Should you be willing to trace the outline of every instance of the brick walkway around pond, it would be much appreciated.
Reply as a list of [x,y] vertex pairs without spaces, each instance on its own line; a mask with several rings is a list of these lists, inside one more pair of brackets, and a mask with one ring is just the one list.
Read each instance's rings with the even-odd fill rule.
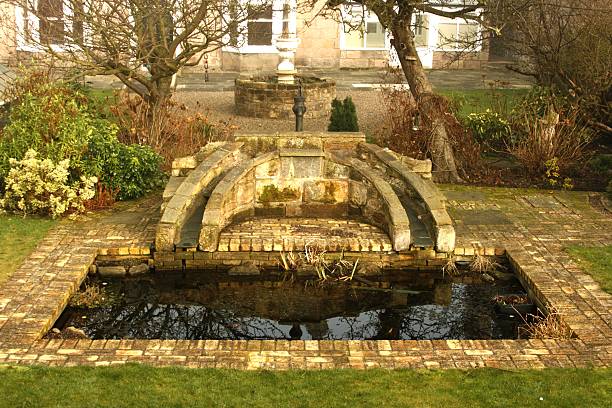
[[97,254],[148,256],[158,214],[159,199],[153,197],[134,203],[121,205],[109,212],[99,213],[78,222],[64,221],[50,233],[7,282],[0,287],[0,364],[93,365],[109,365],[136,362],[158,365],[182,365],[192,367],[260,368],[277,369],[300,368],[446,368],[497,367],[510,368],[612,366],[612,296],[603,292],[590,276],[581,271],[563,250],[567,244],[612,245],[612,217],[590,207],[587,193],[441,186],[449,201],[449,210],[456,223],[459,252],[470,253],[476,247],[504,247],[519,273],[539,299],[548,302],[558,310],[578,338],[569,340],[334,341],[289,341],[203,340],[199,341],[153,340],[53,340],[41,339],[65,306],[71,294],[79,288]]

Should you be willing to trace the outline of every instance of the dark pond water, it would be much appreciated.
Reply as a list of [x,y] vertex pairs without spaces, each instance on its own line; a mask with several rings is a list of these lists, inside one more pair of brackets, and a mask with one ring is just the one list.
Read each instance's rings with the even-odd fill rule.
[[213,272],[154,274],[138,279],[131,278],[112,280],[89,279],[84,285],[99,286],[104,296],[103,305],[94,308],[68,307],[54,326],[60,329],[70,326],[83,329],[93,339],[333,339],[512,339],[517,337],[517,327],[522,321],[519,316],[496,315],[491,299],[498,294],[525,293],[517,279],[486,284],[473,277],[448,278],[438,274],[404,271],[364,282],[329,284],[319,288],[303,280],[289,282],[274,274],[252,277],[237,277]]

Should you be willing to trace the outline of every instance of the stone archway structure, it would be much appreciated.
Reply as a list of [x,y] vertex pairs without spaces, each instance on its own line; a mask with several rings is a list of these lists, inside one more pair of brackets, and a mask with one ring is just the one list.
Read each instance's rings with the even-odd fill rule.
[[243,221],[265,217],[278,219],[279,223],[294,217],[330,219],[350,219],[374,226],[389,235],[390,248],[383,246],[370,247],[371,251],[409,252],[416,246],[423,248],[428,247],[438,252],[453,252],[455,242],[454,227],[445,207],[444,198],[431,180],[431,162],[411,159],[365,141],[365,137],[362,133],[290,132],[274,134],[238,134],[233,142],[209,144],[196,155],[176,160],[173,165],[172,176],[164,193],[163,213],[156,234],[156,251],[173,253],[176,249],[207,253],[219,252],[219,240],[224,230]]

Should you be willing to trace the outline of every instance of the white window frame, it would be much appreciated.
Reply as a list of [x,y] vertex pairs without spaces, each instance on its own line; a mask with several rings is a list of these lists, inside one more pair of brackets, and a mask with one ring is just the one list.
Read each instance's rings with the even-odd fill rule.
[[[390,50],[390,36],[388,31],[381,26],[384,31],[384,47],[367,47],[367,33],[365,32],[368,23],[379,23],[378,17],[359,4],[351,4],[350,6],[341,10],[342,16],[342,20],[339,24],[340,40],[340,49],[346,51],[375,51]],[[350,47],[346,46],[347,32],[344,30],[351,30],[355,33],[355,29],[345,27],[344,21],[351,22],[349,21],[362,22],[364,25],[364,31],[360,33],[363,43],[363,47]]]
[[[16,47],[17,51],[34,52],[44,52],[46,49],[39,44],[40,40],[39,19],[25,8],[21,6],[15,6],[16,35],[17,41]],[[66,31],[70,31],[69,23],[71,20],[72,12],[67,2],[63,2],[63,19]],[[69,49],[70,45],[65,42],[61,44],[48,44],[54,52],[61,52]],[[31,5],[36,8],[38,7],[38,0],[32,0]],[[29,41],[28,32],[29,36],[33,37],[34,41]],[[85,28],[83,34],[85,36]]]
[[[285,4],[289,4],[290,8],[288,22],[290,32],[296,33],[296,27],[297,5],[296,0],[274,0],[272,4],[272,39],[270,45],[248,45],[248,31],[247,27],[248,21],[246,21],[241,22],[239,27],[238,46],[226,46],[222,49],[228,52],[246,54],[253,54],[257,53],[266,54],[274,54],[278,53],[276,46],[276,40],[281,37],[283,28],[283,9]],[[258,20],[248,20],[251,21],[259,21],[264,22],[271,21],[268,19],[260,19]],[[257,4],[255,0],[250,0],[250,4]],[[245,5],[249,0],[244,1]],[[223,40],[228,43],[228,39]]]
[[[458,39],[460,25],[473,25],[477,26],[477,45],[469,50],[477,52],[482,51],[482,28],[480,24],[475,21],[467,20],[460,18],[452,19],[436,15],[430,15],[429,29],[435,28],[435,33],[430,33],[429,40],[431,41],[433,36],[433,42],[430,42],[430,46],[434,51],[449,52],[454,52],[465,51],[464,47],[458,47],[456,41],[454,47],[449,44],[444,46],[440,47],[438,43],[440,38],[439,30],[440,24],[455,24],[455,35]],[[445,8],[442,10],[451,12],[457,10],[454,8]],[[480,14],[483,10],[479,9],[474,12],[476,14]]]

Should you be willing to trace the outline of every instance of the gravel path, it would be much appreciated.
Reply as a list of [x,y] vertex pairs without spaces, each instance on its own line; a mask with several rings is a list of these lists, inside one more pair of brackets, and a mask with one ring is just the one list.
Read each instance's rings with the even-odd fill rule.
[[[238,131],[261,131],[265,132],[290,131],[294,130],[294,120],[263,119],[239,116],[234,113],[234,91],[218,92],[177,92],[177,99],[190,107],[205,113],[214,123],[220,120],[226,121],[239,127]],[[340,99],[344,99],[347,95],[351,96],[356,105],[360,130],[369,135],[378,134],[384,112],[380,91],[373,90],[365,91],[347,91],[339,90],[336,95]],[[323,131],[327,129],[329,117],[313,119],[306,119],[304,123],[304,129],[308,131]]]

